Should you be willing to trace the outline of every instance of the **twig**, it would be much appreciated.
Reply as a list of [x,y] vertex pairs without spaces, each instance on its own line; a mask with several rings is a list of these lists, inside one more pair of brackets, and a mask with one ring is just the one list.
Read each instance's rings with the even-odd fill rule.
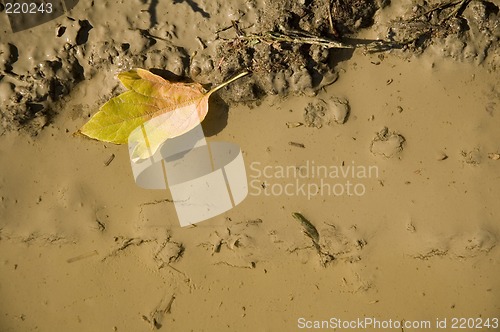
[[97,250],[91,251],[93,252],[83,254],[67,259],[67,263],[71,263],[88,258],[92,257],[93,256],[98,255],[98,251]]
[[291,146],[302,148],[305,148],[305,145],[304,144],[290,141],[289,144]]
[[365,44],[361,43],[348,44],[332,39],[316,36],[305,31],[290,30],[285,32],[267,32],[259,34],[253,34],[239,35],[237,39],[259,42],[263,42],[268,44],[272,44],[276,42],[291,43],[299,44],[318,45],[329,49],[333,48],[342,49],[353,49],[363,47],[367,49],[368,51],[373,52],[381,51],[396,47],[396,44],[385,41],[373,41]]
[[333,24],[332,11],[332,6],[331,1],[333,0],[327,0],[328,4],[328,16],[330,28],[332,33],[336,35],[336,31]]
[[456,16],[460,10],[466,6],[467,6],[470,1],[471,0],[454,0],[456,1],[451,1],[439,4],[429,9],[424,12],[409,19],[408,22],[411,22],[436,11],[440,11],[453,6],[455,7],[451,13],[440,22],[441,23],[442,23],[454,16]]
[[115,158],[115,154],[112,154],[104,163],[104,164],[106,167],[109,166],[114,159]]
[[458,2],[454,4],[455,6],[455,7],[453,11],[444,19],[440,22],[442,23],[453,17],[456,17],[460,11],[461,10],[467,6],[470,1],[471,0],[462,0],[458,6],[456,6],[458,3]]
[[270,43],[277,42],[283,42],[301,44],[317,45],[322,46],[328,48],[337,48],[352,49],[356,47],[355,45],[348,45],[341,42],[319,37],[315,37],[304,34],[301,34],[293,32],[286,33],[276,32],[268,32],[261,34],[251,34],[244,36],[238,37],[241,39],[252,40],[256,40],[262,42]]
[[[439,4],[429,9],[422,13],[410,18],[406,20],[398,22],[402,24],[407,24],[419,22],[427,25],[423,30],[416,34],[411,38],[398,42],[399,46],[405,46],[409,45],[413,43],[423,36],[427,34],[432,34],[443,25],[446,21],[455,16],[456,17],[461,10],[467,6],[470,0],[456,0]],[[432,24],[426,21],[416,21],[419,19],[427,15],[436,11],[440,11],[450,7],[454,7],[450,14],[440,20],[438,24]]]
[[427,16],[427,15],[436,11],[445,9],[451,6],[454,6],[463,1],[461,0],[458,0],[454,1],[438,4],[435,6],[420,14],[413,17],[408,20],[409,22],[414,21],[422,17],[423,16]]

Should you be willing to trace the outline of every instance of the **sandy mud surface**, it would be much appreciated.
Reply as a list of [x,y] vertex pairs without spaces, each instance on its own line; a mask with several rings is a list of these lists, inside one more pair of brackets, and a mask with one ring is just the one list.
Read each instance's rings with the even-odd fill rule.
[[[377,329],[371,324],[355,331],[452,331],[455,318],[471,318],[478,331],[498,331],[500,322],[500,150],[499,1],[352,1],[239,1],[100,1],[82,0],[65,14],[39,26],[13,33],[4,5],[0,5],[0,23],[0,331],[296,331],[320,325],[326,330],[345,331],[332,324],[367,317],[397,325]],[[72,135],[109,99],[124,91],[115,75],[136,67],[149,69],[169,80],[215,85],[246,69],[252,72],[211,97],[209,114],[203,125],[208,141],[233,142],[242,148],[250,194],[234,209],[191,227],[180,227],[169,191],[140,189],[133,180],[127,147],[94,141]]]

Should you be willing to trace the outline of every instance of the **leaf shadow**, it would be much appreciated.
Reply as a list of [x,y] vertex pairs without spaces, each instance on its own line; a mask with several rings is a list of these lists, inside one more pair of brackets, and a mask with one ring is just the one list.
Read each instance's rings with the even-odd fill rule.
[[157,12],[158,0],[151,0],[151,2],[149,6],[148,11],[150,14],[150,28],[154,27],[158,22]]
[[200,13],[201,16],[205,18],[210,18],[210,14],[203,10],[197,3],[192,0],[174,0],[174,2],[172,3],[176,4],[180,3],[185,2],[191,7],[194,12]]
[[168,70],[156,68],[149,68],[148,70],[153,73],[153,74],[158,75],[167,80],[170,82],[192,83],[193,81],[188,79],[185,77],[177,75],[172,72]]
[[203,130],[206,137],[214,136],[223,130],[227,126],[228,120],[228,116],[229,106],[217,93],[213,93],[209,100],[209,110],[205,119],[202,123]]

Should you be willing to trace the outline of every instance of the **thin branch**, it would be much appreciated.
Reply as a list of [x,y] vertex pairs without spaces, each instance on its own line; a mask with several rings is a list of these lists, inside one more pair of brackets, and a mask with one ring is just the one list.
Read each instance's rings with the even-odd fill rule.
[[318,45],[327,48],[352,49],[360,47],[365,47],[370,51],[379,51],[390,47],[394,47],[395,45],[382,41],[375,41],[365,44],[348,44],[338,41],[326,38],[315,36],[306,32],[290,31],[286,32],[267,32],[260,34],[248,34],[243,36],[239,36],[238,38],[244,40],[268,43],[271,44],[276,42],[280,42],[296,44]]
[[407,21],[414,21],[420,18],[436,11],[439,11],[447,8],[451,6],[454,6],[464,1],[460,0],[455,0],[457,1],[452,1],[439,4],[431,8],[426,11],[411,18]]

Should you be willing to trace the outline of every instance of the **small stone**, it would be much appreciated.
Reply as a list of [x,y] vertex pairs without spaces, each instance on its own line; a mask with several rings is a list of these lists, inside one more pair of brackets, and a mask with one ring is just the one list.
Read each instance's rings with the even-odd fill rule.
[[498,153],[489,153],[488,156],[490,159],[495,160],[500,160],[500,154]]

